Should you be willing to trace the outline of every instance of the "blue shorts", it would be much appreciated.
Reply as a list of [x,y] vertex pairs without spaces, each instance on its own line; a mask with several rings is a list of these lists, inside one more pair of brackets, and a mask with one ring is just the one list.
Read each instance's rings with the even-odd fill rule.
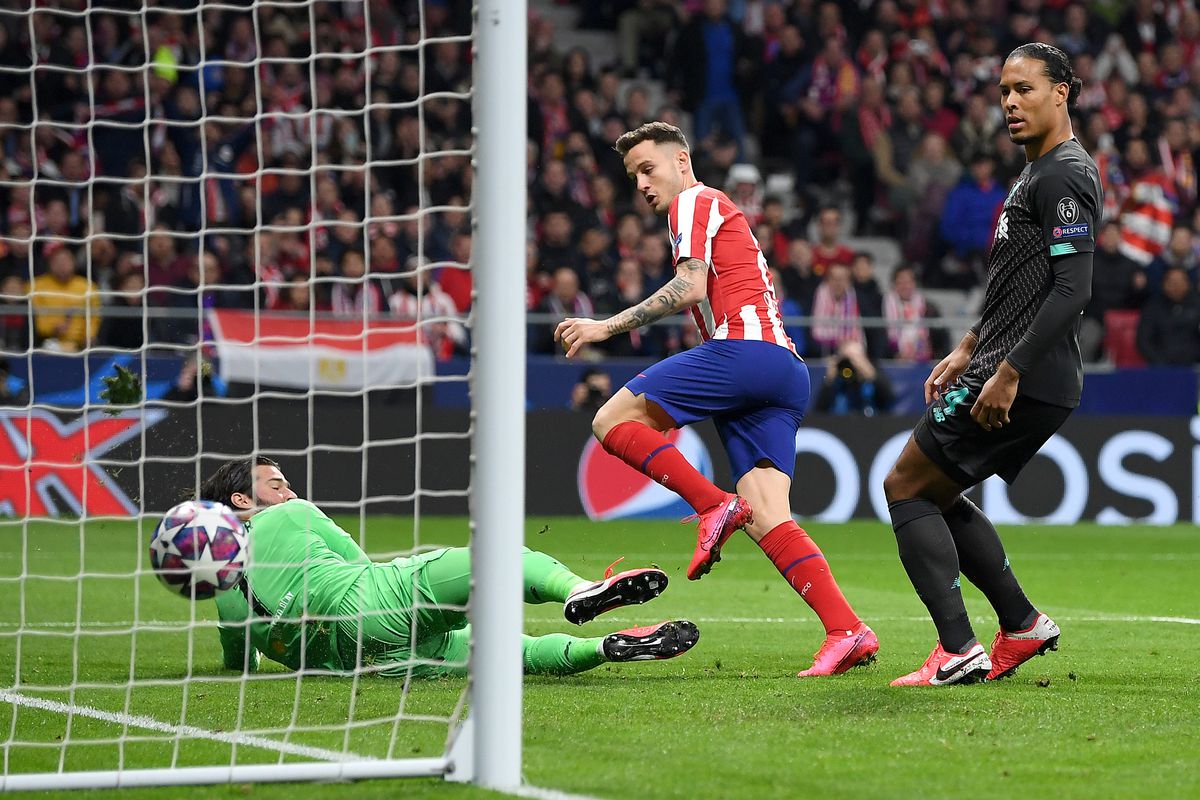
[[788,350],[769,342],[746,340],[709,340],[697,347],[658,362],[625,384],[634,395],[643,395],[663,409],[679,427],[712,417],[726,450],[735,483],[764,459],[791,478],[795,474],[795,437],[809,403],[810,385],[807,365]]

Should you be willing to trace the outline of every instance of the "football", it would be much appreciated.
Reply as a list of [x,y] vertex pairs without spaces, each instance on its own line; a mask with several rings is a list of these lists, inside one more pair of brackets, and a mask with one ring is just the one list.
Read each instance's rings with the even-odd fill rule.
[[172,592],[190,599],[210,599],[218,592],[233,588],[241,580],[248,552],[248,540],[245,527],[232,509],[220,503],[202,500],[185,501],[170,509],[156,527],[150,543],[150,561],[157,577]]

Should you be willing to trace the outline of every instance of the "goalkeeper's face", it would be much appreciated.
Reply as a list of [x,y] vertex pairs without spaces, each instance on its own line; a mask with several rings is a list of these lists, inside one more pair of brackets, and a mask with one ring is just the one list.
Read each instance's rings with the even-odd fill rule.
[[284,475],[277,466],[256,465],[253,474],[253,499],[242,493],[235,493],[231,499],[242,511],[241,516],[248,518],[262,509],[282,503],[297,497]]
[[639,143],[628,151],[624,158],[624,165],[627,173],[634,182],[637,190],[656,214],[667,215],[672,200],[695,181],[691,179],[690,155],[687,149],[671,143],[658,143],[648,140]]

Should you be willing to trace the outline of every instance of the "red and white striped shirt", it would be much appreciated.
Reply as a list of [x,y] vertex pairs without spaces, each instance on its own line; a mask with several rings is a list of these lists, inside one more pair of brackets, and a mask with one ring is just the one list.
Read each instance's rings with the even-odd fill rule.
[[706,299],[691,308],[691,312],[703,339],[731,339],[768,341],[786,348],[799,357],[784,329],[766,260],[743,214],[723,192],[700,183],[681,192],[671,203],[668,215],[668,229],[674,264],[691,257],[703,260],[709,265]]

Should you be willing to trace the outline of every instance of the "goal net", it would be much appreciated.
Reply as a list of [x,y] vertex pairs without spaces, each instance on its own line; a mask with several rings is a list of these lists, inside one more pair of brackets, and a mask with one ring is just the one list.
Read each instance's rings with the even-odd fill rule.
[[[146,0],[66,0],[51,5],[14,0],[0,7],[0,367],[0,790],[431,776],[515,787],[520,772],[520,551],[523,522],[523,305],[524,3],[239,0],[163,3]],[[361,623],[336,603],[319,609],[315,551],[301,548],[294,560],[256,561],[252,520],[247,572],[223,572],[213,533],[191,554],[185,598],[166,587],[152,566],[151,541],[169,508],[199,495],[204,481],[229,462],[275,463],[291,488],[349,535],[341,555],[362,551],[375,561],[417,557],[446,546],[469,546],[477,569],[470,599],[434,606],[412,581],[386,648],[364,645]],[[444,652],[414,645],[421,617],[465,615],[474,623],[470,647]],[[253,468],[214,499],[260,498]],[[263,574],[299,574],[300,590],[269,594]],[[237,603],[199,597],[230,574]],[[486,274],[473,268],[482,251],[497,259]]]

